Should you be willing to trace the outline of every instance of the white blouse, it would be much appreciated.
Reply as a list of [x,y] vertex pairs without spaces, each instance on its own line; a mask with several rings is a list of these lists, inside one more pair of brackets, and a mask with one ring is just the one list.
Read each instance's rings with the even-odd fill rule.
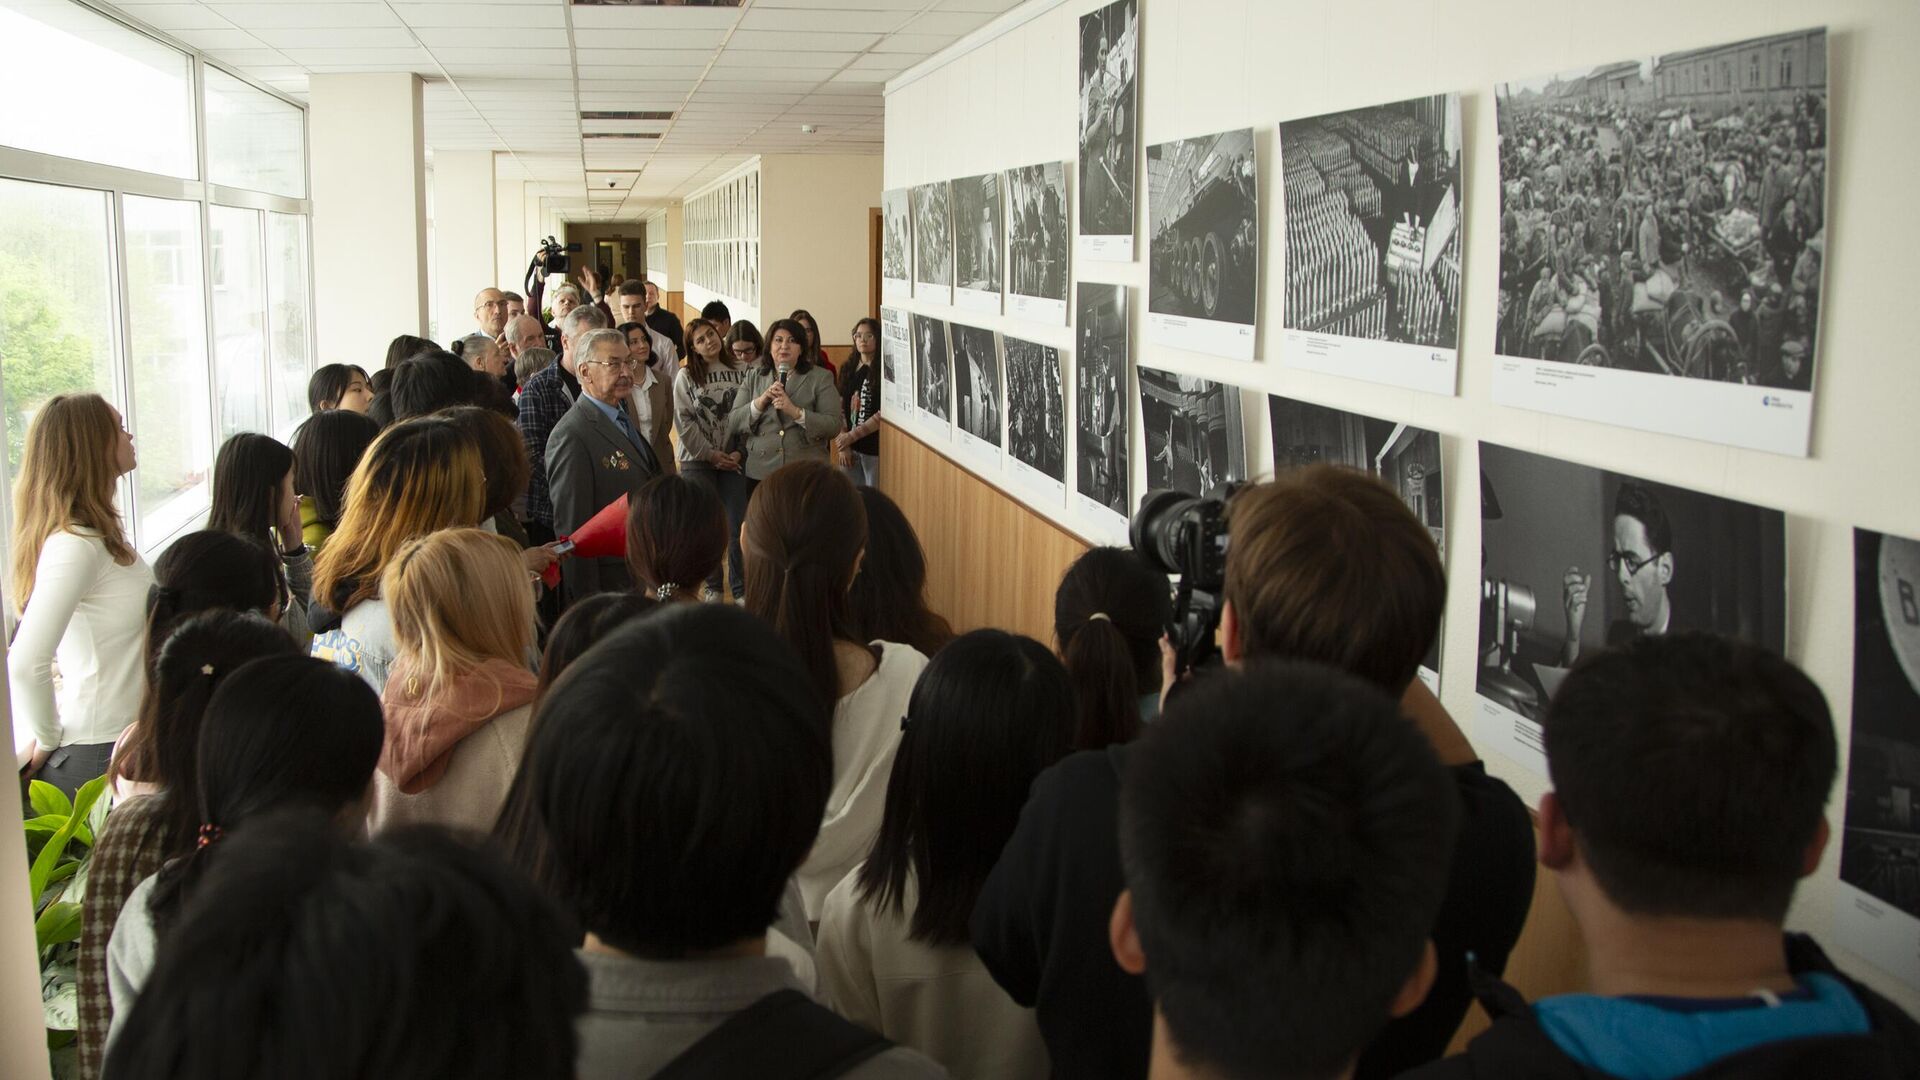
[[878,666],[869,679],[837,702],[832,719],[833,782],[820,834],[796,876],[809,920],[818,921],[825,895],[858,863],[866,858],[883,816],[886,792],[912,689],[929,660],[909,645],[876,641],[871,643],[882,651]]
[[[155,579],[143,557],[123,566],[115,562],[98,530],[55,531],[42,543],[33,589],[7,657],[12,713],[22,721],[17,729],[31,733],[41,749],[112,742],[136,716],[145,688],[145,636],[148,592]],[[57,693],[53,682],[56,662],[61,677]]]

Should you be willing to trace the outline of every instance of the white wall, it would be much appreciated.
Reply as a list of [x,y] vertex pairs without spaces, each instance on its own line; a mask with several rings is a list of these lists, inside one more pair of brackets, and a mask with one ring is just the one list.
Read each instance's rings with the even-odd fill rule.
[[762,158],[761,211],[762,306],[770,316],[780,317],[797,308],[809,309],[819,326],[823,345],[850,344],[853,322],[870,313],[869,212],[880,205],[882,159],[877,155],[770,155]]
[[526,229],[524,220],[526,182],[522,180],[496,179],[494,199],[495,212],[494,233],[494,278],[501,289],[524,294],[523,276],[534,251],[523,248]]
[[371,369],[382,363],[387,345],[397,333],[423,333],[427,323],[426,199],[421,80],[411,74],[315,74],[309,89],[310,172],[313,196],[313,266],[319,363],[356,363]]
[[[1914,362],[1914,254],[1920,247],[1913,197],[1920,150],[1911,108],[1920,95],[1920,5],[1910,0],[1688,0],[1620,0],[1604,7],[1553,0],[1142,0],[1141,125],[1143,145],[1249,125],[1256,127],[1263,242],[1258,361],[1244,364],[1145,344],[1145,207],[1137,224],[1141,260],[1131,264],[1075,263],[1075,278],[1133,285],[1136,359],[1244,386],[1249,458],[1256,472],[1271,470],[1264,394],[1272,392],[1435,428],[1445,434],[1451,592],[1443,656],[1443,699],[1457,717],[1473,716],[1479,537],[1476,438],[1784,509],[1788,513],[1789,654],[1821,682],[1846,739],[1852,663],[1852,526],[1920,537],[1911,463],[1920,459],[1920,363]],[[1496,156],[1492,87],[1497,82],[1823,24],[1830,28],[1830,240],[1810,459],[1793,459],[1494,406],[1489,393],[1498,263]],[[1462,91],[1466,141],[1466,244],[1459,397],[1439,397],[1277,367],[1282,279],[1275,258],[1282,240],[1274,124],[1285,119],[1453,90]],[[1076,155],[1076,21],[1096,0],[1035,0],[889,85],[885,149],[887,189]],[[1837,891],[1838,842],[1799,895],[1792,923],[1827,938]],[[1068,335],[907,300],[903,306],[1069,346]],[[1840,954],[1841,963],[1919,1012],[1920,999],[1858,957]],[[1489,765],[1532,802],[1544,786],[1511,761],[1491,754]],[[1829,804],[1837,839],[1844,787]],[[1134,492],[1145,475],[1136,434]]]
[[495,272],[495,183],[492,151],[441,151],[436,152],[432,179],[434,196],[433,285],[437,296],[436,329],[443,343],[476,330],[473,312],[475,295],[488,286],[501,287]]

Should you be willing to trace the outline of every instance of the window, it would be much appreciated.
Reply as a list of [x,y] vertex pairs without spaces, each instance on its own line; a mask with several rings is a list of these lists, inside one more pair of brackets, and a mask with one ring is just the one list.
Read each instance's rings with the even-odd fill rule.
[[1793,72],[1792,53],[1790,47],[1784,47],[1780,50],[1778,67],[1779,77],[1778,86],[1784,88],[1793,86]]
[[197,177],[192,88],[192,59],[186,54],[68,0],[0,0],[0,41],[6,42],[6,61],[0,69],[0,143],[36,152],[188,179]]
[[305,197],[304,113],[299,108],[219,70],[208,67],[205,74],[206,118],[209,180],[217,184],[250,189],[296,198]]
[[169,536],[190,523],[207,505],[212,450],[205,292],[202,281],[200,203],[130,195],[123,198],[127,273],[128,349],[131,398],[130,423],[139,457],[135,478],[140,539],[144,547]]
[[273,378],[272,430],[284,440],[290,437],[293,428],[309,414],[306,389],[312,369],[310,342],[311,324],[309,300],[307,218],[296,214],[268,212],[267,221],[268,335]]
[[1748,85],[1750,89],[1760,89],[1762,79],[1762,60],[1758,51],[1749,55],[1749,66]]
[[267,297],[261,211],[219,206],[209,210],[209,234],[212,254],[213,348],[215,384],[218,389],[220,439],[241,431],[265,432],[269,430],[266,378],[267,339],[266,310]]
[[0,178],[0,391],[4,393],[8,477],[18,477],[27,429],[35,413],[51,397],[64,393],[98,392],[115,401],[113,337],[114,307],[109,196],[104,192]]

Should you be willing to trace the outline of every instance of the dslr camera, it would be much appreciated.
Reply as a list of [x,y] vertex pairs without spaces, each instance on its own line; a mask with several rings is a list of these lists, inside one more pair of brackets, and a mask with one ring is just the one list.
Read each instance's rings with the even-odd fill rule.
[[1173,595],[1173,621],[1167,631],[1176,655],[1177,671],[1182,674],[1218,661],[1215,639],[1223,597],[1228,540],[1227,504],[1242,485],[1231,481],[1204,497],[1163,489],[1148,491],[1129,524],[1130,546],[1152,566],[1177,578]]

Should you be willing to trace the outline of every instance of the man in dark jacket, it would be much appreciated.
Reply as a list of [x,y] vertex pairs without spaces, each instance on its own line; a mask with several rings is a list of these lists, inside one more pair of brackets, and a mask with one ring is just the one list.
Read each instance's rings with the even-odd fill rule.
[[1588,660],[1565,678],[1542,724],[1552,790],[1539,807],[1542,864],[1553,870],[1587,948],[1592,992],[1550,997],[1530,1007],[1511,988],[1487,979],[1477,987],[1494,1023],[1462,1055],[1409,1074],[1422,1080],[1641,1077],[1649,1080],[1846,1077],[1852,1080],[1913,1076],[1920,1067],[1920,1028],[1899,1009],[1839,972],[1810,939],[1781,932],[1797,881],[1816,870],[1830,834],[1824,809],[1836,775],[1837,749],[1830,712],[1818,687],[1788,661],[1755,646],[1699,633],[1646,637]]
[[[1460,810],[1446,895],[1430,934],[1438,959],[1434,986],[1423,1005],[1387,1025],[1360,1056],[1358,1078],[1388,1077],[1441,1056],[1472,1002],[1466,967],[1469,952],[1490,970],[1502,971],[1530,907],[1534,877],[1532,827],[1525,807],[1505,784],[1487,775],[1467,740],[1414,674],[1439,629],[1445,597],[1444,571],[1430,533],[1391,488],[1357,471],[1315,465],[1238,494],[1231,507],[1222,649],[1229,664],[1266,658],[1316,661],[1348,672],[1395,696],[1410,723],[1429,739],[1453,782]],[[988,970],[1015,1001],[1035,1009],[1055,1077],[1136,1080],[1147,1076],[1153,1025],[1151,1002],[1142,980],[1118,969],[1108,943],[1108,921],[1123,885],[1117,830],[1120,781],[1131,745],[1073,754],[1037,778],[1016,829],[975,905],[972,942]]]

